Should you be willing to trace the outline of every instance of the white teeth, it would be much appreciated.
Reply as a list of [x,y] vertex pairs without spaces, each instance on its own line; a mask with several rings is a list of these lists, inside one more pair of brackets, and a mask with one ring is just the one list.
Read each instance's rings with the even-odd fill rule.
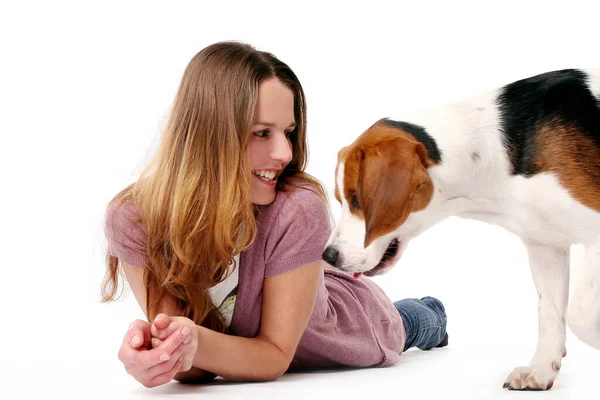
[[258,171],[254,171],[254,174],[265,179],[270,180],[274,180],[275,176],[276,176],[276,172],[272,171],[256,170]]

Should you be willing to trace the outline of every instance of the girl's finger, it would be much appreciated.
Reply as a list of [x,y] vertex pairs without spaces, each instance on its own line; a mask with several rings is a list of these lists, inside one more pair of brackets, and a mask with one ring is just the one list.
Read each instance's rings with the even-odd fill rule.
[[191,331],[189,327],[185,326],[182,328],[178,329],[171,333],[169,337],[164,340],[157,349],[164,351],[170,354],[174,352],[179,346],[181,344],[185,342],[189,342]]
[[152,348],[156,348],[160,346],[163,342],[164,341],[157,338],[152,338],[151,342]]
[[162,362],[170,360],[172,352],[190,335],[183,335],[180,328],[169,336],[159,347],[148,350],[139,351],[136,355],[136,363],[139,363],[147,368],[152,367]]
[[171,355],[171,359],[165,362],[154,366],[148,369],[149,376],[156,376],[170,370],[177,361],[184,361],[182,356],[185,350],[186,345],[182,343],[178,347]]
[[126,335],[126,339],[130,346],[136,349],[140,347],[144,344],[146,338],[149,337],[149,323],[145,321],[139,320],[135,320],[130,326],[128,330]]
[[127,335],[128,339],[128,342],[131,347],[135,349],[139,348],[144,342],[144,335],[142,330],[138,328],[134,327],[129,330]]
[[159,313],[154,320],[153,324],[158,330],[162,330],[168,327],[171,322],[171,318],[166,314],[162,313]]
[[146,332],[135,323],[133,323],[125,335],[119,350],[118,356],[119,360],[125,364],[136,364],[137,360],[137,354],[142,351],[150,345],[150,343],[144,343],[150,338],[149,333],[149,328],[146,337]]
[[182,325],[174,322],[169,319],[169,323],[166,325],[164,319],[160,319],[158,322],[156,321],[151,325],[150,330],[151,336],[159,339],[164,340],[168,337],[174,332],[178,329],[181,329]]
[[170,382],[175,376],[178,372],[181,365],[181,360],[178,360],[172,367],[172,368],[165,372],[154,377],[150,381],[152,386],[159,386]]

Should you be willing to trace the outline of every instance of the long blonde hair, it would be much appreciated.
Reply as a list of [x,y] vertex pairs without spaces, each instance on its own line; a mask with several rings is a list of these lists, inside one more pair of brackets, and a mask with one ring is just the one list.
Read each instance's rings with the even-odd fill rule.
[[[224,324],[210,299],[207,289],[224,280],[234,256],[250,247],[256,235],[255,208],[251,202],[251,168],[247,152],[260,81],[275,77],[293,91],[296,128],[291,136],[293,157],[280,178],[278,190],[283,190],[292,179],[308,183],[325,199],[323,188],[316,180],[304,172],[308,157],[306,138],[306,107],[303,89],[294,72],[285,64],[269,53],[258,51],[249,45],[236,42],[220,42],[205,48],[191,59],[181,80],[157,153],[136,182],[119,193],[111,202],[132,201],[139,213],[140,220],[148,235],[145,273],[147,317],[151,320],[157,315],[160,302],[167,294],[176,300],[176,313],[217,331],[224,331]],[[102,288],[103,302],[114,300],[118,289],[119,265],[117,258],[107,254],[107,269]]]

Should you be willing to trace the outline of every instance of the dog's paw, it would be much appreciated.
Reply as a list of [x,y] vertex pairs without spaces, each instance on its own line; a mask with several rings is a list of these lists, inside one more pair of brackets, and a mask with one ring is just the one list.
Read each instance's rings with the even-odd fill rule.
[[560,368],[560,361],[548,363],[549,365],[524,366],[516,368],[508,377],[502,388],[504,388],[511,390],[534,390],[538,391],[543,390],[547,390],[551,388]]

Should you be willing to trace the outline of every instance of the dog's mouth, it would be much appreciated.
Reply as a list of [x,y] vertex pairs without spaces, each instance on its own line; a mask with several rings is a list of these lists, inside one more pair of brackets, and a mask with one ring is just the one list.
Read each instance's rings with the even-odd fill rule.
[[[384,270],[388,269],[391,264],[395,261],[399,251],[400,246],[400,242],[397,237],[390,242],[379,263],[372,269],[364,272],[365,276],[371,277],[379,274]],[[363,273],[359,272],[354,273],[354,278],[359,278]]]

